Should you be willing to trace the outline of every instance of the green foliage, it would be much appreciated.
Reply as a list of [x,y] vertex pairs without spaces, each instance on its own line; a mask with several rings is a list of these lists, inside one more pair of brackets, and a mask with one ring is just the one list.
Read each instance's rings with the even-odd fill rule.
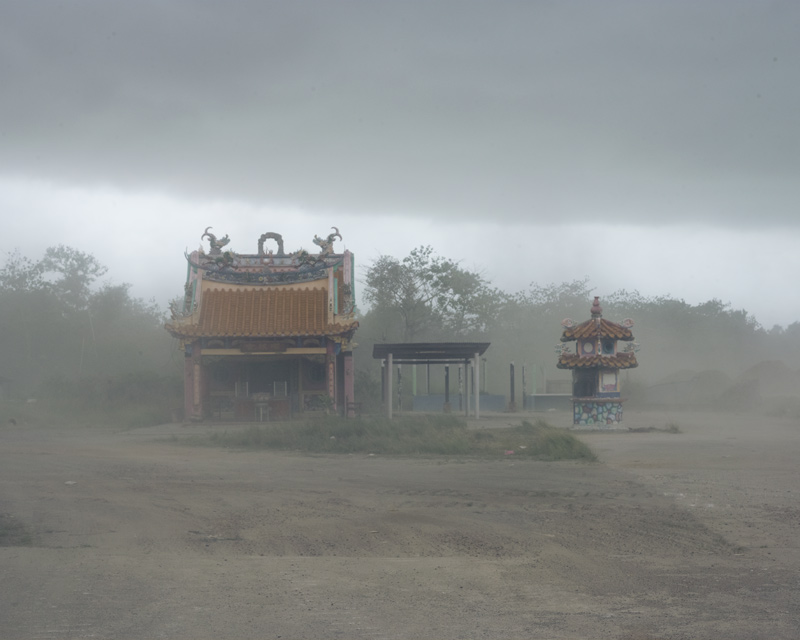
[[670,421],[662,427],[653,426],[633,428],[628,431],[634,433],[644,433],[661,432],[675,434],[683,433],[679,426],[675,421]]
[[382,396],[380,378],[369,371],[364,369],[357,369],[355,372],[354,387],[354,393],[357,402],[361,404],[362,413],[367,414],[371,414],[380,412],[382,408],[382,404],[381,400]]
[[[371,307],[361,319],[358,341],[368,354],[375,342],[458,340],[478,340],[491,342],[485,366],[487,392],[508,394],[508,367],[511,362],[526,369],[526,393],[544,392],[544,379],[568,379],[570,373],[557,370],[553,346],[559,341],[564,317],[580,322],[588,318],[593,296],[597,294],[588,278],[555,284],[532,283],[527,290],[511,294],[498,291],[479,275],[461,269],[455,262],[435,255],[430,247],[420,247],[402,260],[383,255],[368,268],[364,294]],[[781,360],[793,366],[800,358],[800,322],[764,331],[753,316],[716,298],[696,305],[668,295],[647,297],[637,291],[619,290],[600,294],[605,318],[618,322],[633,317],[635,339],[641,345],[640,368],[622,372],[624,394],[634,402],[645,402],[649,388],[677,371],[724,372],[733,379],[750,366],[765,360]],[[359,368],[377,373],[380,365],[366,356],[357,361]],[[444,375],[438,369],[433,374],[437,379]]]
[[177,374],[165,375],[149,372],[136,372],[108,378],[88,378],[78,379],[61,375],[47,378],[37,390],[35,401],[11,398],[0,402],[0,424],[8,424],[12,418],[18,425],[31,426],[106,426],[114,428],[132,428],[161,424],[175,420],[175,412],[182,405],[183,381]]
[[163,328],[163,315],[155,304],[132,298],[127,284],[97,286],[97,280],[107,271],[93,256],[68,247],[60,246],[47,249],[43,258],[37,261],[22,257],[17,250],[8,255],[5,264],[0,270],[0,346],[4,355],[0,362],[0,378],[5,380],[4,393],[24,397],[43,393],[42,388],[47,378],[60,377],[73,381],[116,378],[135,372],[163,372],[180,368],[171,364],[171,339]]
[[644,297],[638,291],[629,292],[622,290],[608,295],[603,299],[604,317],[619,320],[629,316],[636,321],[633,331],[647,356],[647,377],[652,382],[658,382],[667,375],[682,370],[705,371],[714,370],[736,374],[754,363],[768,358],[771,350],[765,342],[766,334],[753,316],[742,310],[737,310],[717,299],[694,305],[670,296]]
[[8,254],[5,264],[0,269],[0,290],[8,292],[20,292],[40,290],[46,286],[43,276],[43,266],[41,261],[36,262],[20,254],[17,248]]
[[64,245],[47,248],[43,258],[38,265],[48,283],[48,289],[57,297],[59,301],[69,309],[78,310],[86,307],[91,296],[91,289],[95,281],[107,273],[107,268],[100,263],[94,256]]
[[[596,461],[596,456],[587,445],[568,431],[561,429],[554,428],[542,419],[537,419],[532,423],[524,420],[512,435],[518,435],[517,440],[525,440],[522,445],[526,448],[521,450],[518,444],[515,453],[521,453],[538,458],[553,460],[579,459],[587,461]],[[513,437],[506,441],[510,451],[515,449],[511,444]]]
[[[485,331],[495,316],[503,294],[490,286],[480,274],[463,269],[455,262],[435,254],[430,246],[422,246],[413,250],[402,261],[384,254],[374,261],[366,273],[364,297],[375,317],[383,319],[394,317],[401,321],[384,327],[384,338],[406,342],[439,336],[467,336]],[[386,329],[390,330],[392,335],[386,336]]]
[[293,450],[316,453],[360,453],[390,455],[426,455],[500,457],[513,455],[542,460],[557,460],[574,459],[593,461],[597,458],[587,446],[568,431],[554,428],[541,420],[534,423],[524,422],[519,427],[502,429],[470,430],[463,419],[450,415],[400,416],[392,420],[378,417],[358,420],[350,420],[334,417],[309,421],[303,424],[281,423],[273,425],[254,426],[241,431],[218,433],[193,442],[236,448]]

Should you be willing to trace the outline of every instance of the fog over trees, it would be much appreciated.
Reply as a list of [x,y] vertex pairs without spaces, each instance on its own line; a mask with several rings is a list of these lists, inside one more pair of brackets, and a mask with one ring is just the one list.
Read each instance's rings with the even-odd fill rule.
[[[694,305],[669,295],[649,297],[623,289],[611,292],[595,291],[589,278],[555,284],[531,283],[525,291],[508,292],[498,289],[481,274],[435,253],[431,247],[420,246],[402,258],[385,255],[362,267],[360,327],[356,355],[361,401],[380,392],[377,383],[380,364],[371,357],[375,342],[434,341],[491,341],[486,357],[483,390],[507,395],[509,363],[528,369],[528,392],[543,391],[543,379],[570,379],[570,373],[556,369],[555,345],[559,342],[564,317],[580,322],[588,318],[593,297],[599,294],[605,317],[613,321],[634,318],[633,333],[641,347],[639,368],[625,373],[627,389],[655,387],[667,381],[701,381],[718,396],[735,392],[742,376],[763,372],[767,362],[778,387],[776,393],[792,395],[797,392],[797,370],[800,359],[800,323],[766,329],[748,312],[716,299]],[[176,343],[164,329],[165,313],[154,303],[129,296],[129,285],[104,282],[106,268],[92,255],[61,245],[48,248],[40,259],[11,252],[0,269],[0,383],[5,397],[68,397],[87,405],[120,402],[160,402],[165,412],[168,405],[180,406],[183,360]]]
[[100,281],[107,271],[94,256],[60,244],[47,249],[42,258],[34,259],[11,251],[0,270],[0,343],[2,347],[0,370],[4,395],[8,397],[68,398],[77,405],[90,406],[127,401],[153,402],[174,391],[180,382],[178,365],[183,365],[163,328],[164,316],[157,304],[130,297],[128,284],[114,284]]
[[[362,348],[357,365],[376,371],[377,364],[369,362],[374,342],[429,341],[491,341],[485,358],[490,392],[508,393],[508,364],[525,365],[541,387],[543,379],[569,379],[569,372],[557,370],[554,349],[562,333],[561,321],[568,317],[578,322],[588,319],[593,296],[599,295],[605,318],[619,322],[626,318],[633,318],[635,341],[641,345],[640,367],[624,374],[634,385],[649,386],[676,379],[691,380],[699,375],[717,379],[720,388],[732,385],[751,368],[766,361],[774,361],[779,369],[786,367],[786,388],[795,390],[800,352],[800,322],[767,330],[745,310],[716,299],[693,305],[670,295],[647,297],[635,290],[597,291],[588,277],[570,282],[544,284],[533,281],[526,290],[508,293],[494,288],[482,275],[434,253],[430,247],[419,247],[402,259],[383,255],[365,267],[363,281],[365,306],[357,338]],[[622,272],[620,286],[626,282]]]

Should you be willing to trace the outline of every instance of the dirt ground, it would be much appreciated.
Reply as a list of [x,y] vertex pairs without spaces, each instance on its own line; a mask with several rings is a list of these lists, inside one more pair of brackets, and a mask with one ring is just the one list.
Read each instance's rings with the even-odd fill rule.
[[[795,420],[748,415],[627,411],[625,427],[661,427],[676,422],[682,433],[580,433],[599,455],[600,463],[548,463],[519,460],[510,455],[493,461],[392,458],[366,455],[322,456],[191,447],[178,442],[185,436],[225,427],[168,425],[135,430],[0,427],[0,527],[32,535],[32,545],[0,547],[0,636],[7,639],[72,638],[612,638],[635,640],[670,638],[797,638],[800,633],[799,473],[800,424]],[[483,425],[519,424],[518,418],[504,415],[482,419]],[[552,423],[567,427],[570,415],[547,414]]]

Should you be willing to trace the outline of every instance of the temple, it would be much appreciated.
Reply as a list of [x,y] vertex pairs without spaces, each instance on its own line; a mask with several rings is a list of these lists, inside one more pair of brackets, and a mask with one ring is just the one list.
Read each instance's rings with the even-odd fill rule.
[[[619,370],[638,367],[635,351],[639,347],[633,341],[631,329],[634,323],[629,318],[618,324],[603,319],[599,298],[595,296],[589,320],[577,325],[568,318],[561,323],[564,329],[557,351],[559,355],[557,368],[573,370],[573,424],[582,426],[613,425],[621,422],[623,413]],[[569,352],[568,342],[576,342],[576,353]],[[625,348],[621,350],[617,346],[620,341],[626,342]]]
[[187,255],[188,271],[183,302],[171,305],[172,317],[165,329],[179,340],[184,356],[184,407],[186,420],[260,420],[281,419],[310,412],[332,412],[352,416],[354,410],[353,337],[359,323],[354,318],[354,264],[351,252],[334,253],[334,242],[342,237],[336,228],[326,238],[313,237],[320,252],[297,251],[285,254],[282,235],[271,232],[259,237],[257,254],[239,254],[225,249],[230,241],[227,235],[219,239],[207,229],[200,239],[208,239],[210,247],[207,253],[201,248]]

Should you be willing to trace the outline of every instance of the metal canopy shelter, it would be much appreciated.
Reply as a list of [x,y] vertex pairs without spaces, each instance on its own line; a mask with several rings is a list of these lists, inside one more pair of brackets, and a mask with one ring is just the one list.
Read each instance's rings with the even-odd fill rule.
[[[393,401],[392,368],[394,364],[465,364],[468,378],[469,364],[472,363],[476,389],[480,389],[480,374],[479,359],[491,344],[487,342],[438,342],[436,343],[385,343],[375,344],[373,350],[373,358],[385,361],[385,378],[383,382],[386,393],[386,407],[387,417],[391,418]],[[469,415],[469,383],[465,387],[465,399],[466,415]],[[479,393],[475,393],[475,417],[479,419]]]

